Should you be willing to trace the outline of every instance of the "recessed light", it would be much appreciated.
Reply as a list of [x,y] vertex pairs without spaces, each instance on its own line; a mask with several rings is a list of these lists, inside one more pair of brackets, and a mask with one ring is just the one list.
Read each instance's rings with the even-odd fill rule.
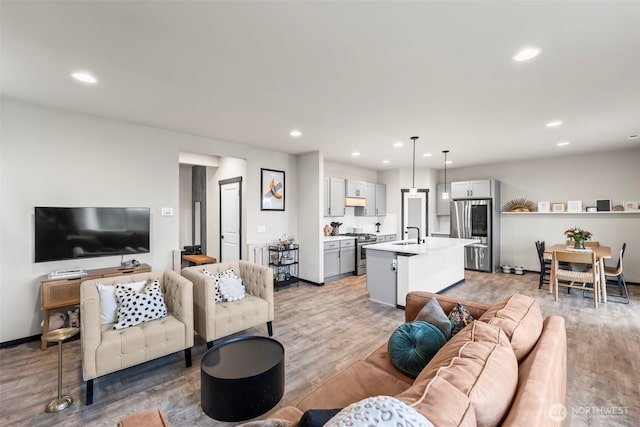
[[385,164],[389,164],[390,162],[391,161],[384,159],[386,160],[382,160],[382,163]]
[[84,71],[78,71],[71,73],[71,76],[78,81],[88,84],[96,84],[98,80],[95,76],[88,72]]
[[403,142],[397,141],[392,145],[397,148],[398,148],[403,146]]
[[351,155],[355,157],[360,156],[360,152],[352,152]]
[[536,47],[530,47],[523,49],[520,51],[514,56],[513,55],[513,60],[517,62],[522,62],[527,61],[537,56],[538,56],[541,51],[541,49]]
[[629,135],[628,138],[630,140],[634,140],[639,138],[639,135],[637,134],[632,134],[634,135]]
[[561,121],[551,121],[546,124],[546,127],[557,127],[562,125],[564,123]]
[[562,142],[558,142],[556,145],[560,147],[569,145],[571,143],[568,141],[560,141]]
[[294,137],[298,137],[302,135],[302,133],[298,130],[294,130],[290,131],[290,136]]
[[430,153],[425,153],[424,152],[423,157],[430,157],[433,155]]

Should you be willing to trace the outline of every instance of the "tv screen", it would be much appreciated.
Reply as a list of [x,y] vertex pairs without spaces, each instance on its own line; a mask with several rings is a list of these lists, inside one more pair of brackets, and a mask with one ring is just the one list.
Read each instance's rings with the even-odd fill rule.
[[150,245],[150,208],[90,207],[35,207],[35,262],[41,262],[118,255],[124,255],[148,253]]

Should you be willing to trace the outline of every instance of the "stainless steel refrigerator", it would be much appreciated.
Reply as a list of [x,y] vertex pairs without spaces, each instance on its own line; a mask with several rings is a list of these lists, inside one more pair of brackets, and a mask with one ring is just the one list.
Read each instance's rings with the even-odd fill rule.
[[450,219],[451,223],[450,238],[480,239],[480,242],[465,247],[465,269],[493,272],[498,270],[499,258],[499,214],[495,212],[494,199],[466,199],[464,200],[453,200],[451,204]]

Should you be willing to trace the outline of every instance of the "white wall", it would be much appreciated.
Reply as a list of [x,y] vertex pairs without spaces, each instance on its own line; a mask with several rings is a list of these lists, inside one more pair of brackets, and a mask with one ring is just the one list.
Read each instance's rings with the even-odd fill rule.
[[[246,219],[245,242],[265,239],[257,230],[257,225],[267,225],[271,235],[297,234],[297,174],[295,157],[243,145],[116,121],[2,98],[0,108],[1,134],[0,202],[2,206],[0,247],[3,255],[0,260],[0,343],[41,333],[40,277],[54,270],[69,268],[96,268],[118,265],[121,257],[110,257],[42,263],[33,263],[33,208],[37,205],[64,206],[142,206],[151,208],[151,253],[135,257],[150,264],[155,271],[172,268],[171,251],[179,246],[179,152],[190,152],[246,159],[247,174],[245,195]],[[278,213],[261,212],[259,204],[261,166],[286,171],[288,189],[286,211]],[[174,216],[161,217],[161,207],[173,207]]]
[[[448,181],[494,178],[500,181],[502,205],[515,198],[524,198],[535,201],[565,202],[569,200],[583,200],[583,206],[594,205],[595,199],[611,199],[613,205],[629,200],[640,200],[640,147],[636,145],[630,149],[565,157],[493,164],[467,168],[447,169]],[[624,241],[628,243],[624,267],[626,280],[640,283],[640,214],[617,215],[613,214],[564,214],[560,215],[501,215],[501,264],[521,265],[528,269],[539,270],[534,244],[535,240],[545,240],[547,244],[564,242],[564,231],[575,224],[594,232],[594,238],[617,252]],[[616,254],[613,261],[617,260]]]

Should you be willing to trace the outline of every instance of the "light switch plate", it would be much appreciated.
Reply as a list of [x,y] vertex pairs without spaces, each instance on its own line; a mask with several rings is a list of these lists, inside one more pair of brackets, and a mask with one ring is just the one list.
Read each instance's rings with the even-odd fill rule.
[[173,209],[169,207],[164,207],[166,208],[161,208],[161,215],[164,216],[172,216],[173,214]]
[[266,232],[266,227],[264,226],[258,226],[258,232],[261,233]]

